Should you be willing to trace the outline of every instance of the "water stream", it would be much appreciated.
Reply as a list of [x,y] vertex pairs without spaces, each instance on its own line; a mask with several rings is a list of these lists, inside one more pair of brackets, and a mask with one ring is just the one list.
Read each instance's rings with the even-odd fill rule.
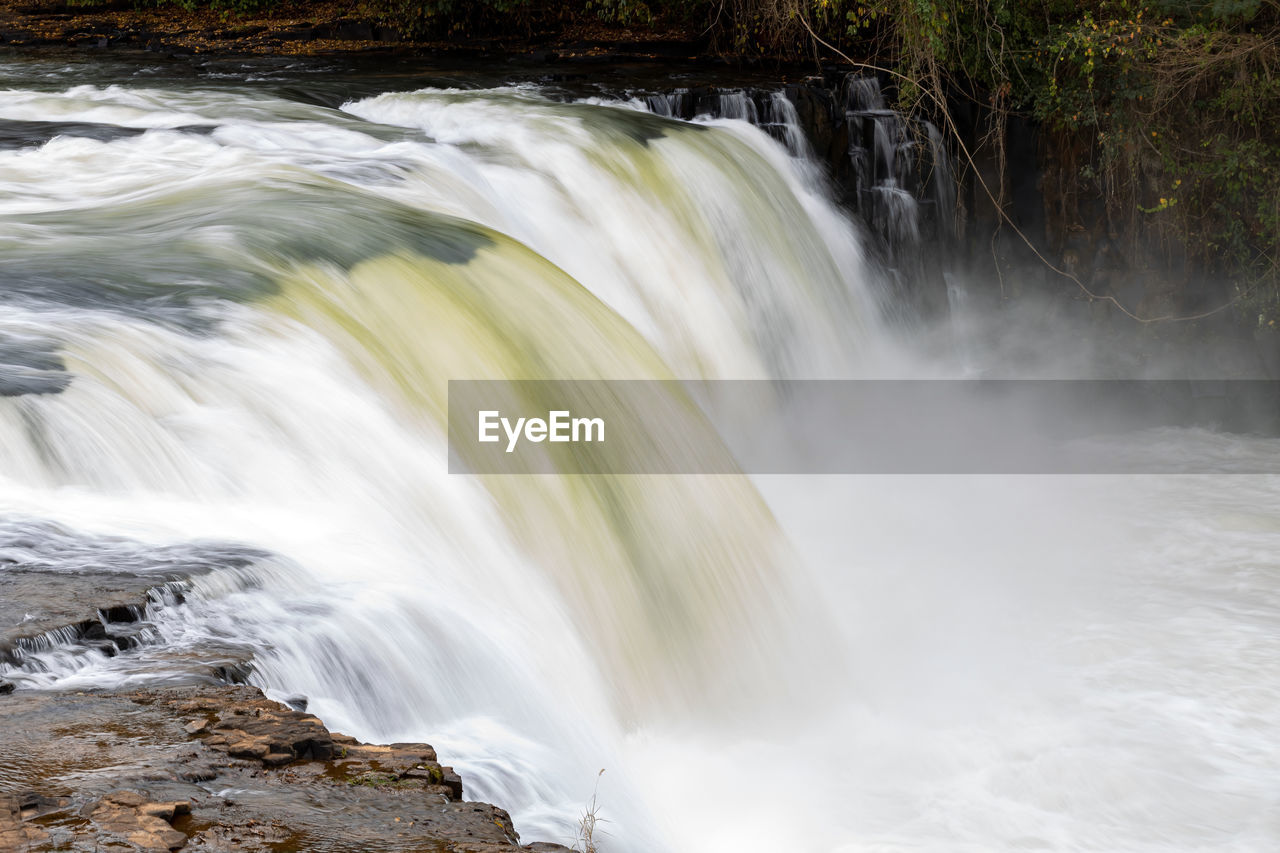
[[[609,851],[1265,850],[1280,842],[1280,482],[1273,477],[579,477],[466,477],[446,472],[445,387],[448,378],[821,378],[955,374],[882,320],[880,274],[805,149],[793,108],[730,101],[713,117],[679,121],[652,99],[544,91],[533,85],[434,79],[336,82],[321,70],[251,68],[195,77],[160,67],[98,68],[27,60],[0,62],[0,119],[30,136],[0,153],[0,378],[52,387],[0,398],[0,514],[158,547],[200,540],[240,543],[259,557],[196,577],[183,602],[157,602],[151,612],[161,647],[242,644],[254,652],[253,681],[278,696],[302,692],[330,727],[375,742],[428,741],[463,774],[468,796],[508,807],[525,838],[572,842],[576,821],[598,781]],[[165,677],[165,659],[53,655],[6,675],[24,689],[71,689]],[[1275,454],[1275,441],[1221,437],[1236,454]],[[1204,453],[1204,434],[1168,435],[1169,454]]]

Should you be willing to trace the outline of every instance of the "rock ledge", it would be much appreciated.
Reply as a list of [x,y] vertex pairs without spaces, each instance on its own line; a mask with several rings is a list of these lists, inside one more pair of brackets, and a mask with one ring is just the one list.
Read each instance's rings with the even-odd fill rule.
[[453,853],[517,853],[521,851],[567,851],[558,844],[522,845],[508,813],[494,805],[462,801],[463,781],[451,767],[441,765],[431,745],[410,743],[373,745],[328,730],[318,718],[268,699],[256,688],[243,685],[200,685],[115,693],[61,693],[20,690],[0,697],[0,753],[7,757],[1,784],[15,793],[0,793],[0,849],[7,851],[216,851],[230,853],[324,849],[332,851],[449,851]]

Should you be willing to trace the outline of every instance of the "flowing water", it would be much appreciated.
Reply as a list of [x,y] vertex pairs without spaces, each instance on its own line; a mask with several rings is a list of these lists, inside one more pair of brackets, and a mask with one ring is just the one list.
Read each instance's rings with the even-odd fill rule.
[[[598,781],[609,851],[1268,850],[1280,840],[1280,482],[1272,477],[809,477],[469,477],[447,473],[445,395],[448,378],[797,378],[945,374],[882,322],[874,268],[805,152],[792,110],[775,103],[762,118],[734,101],[716,117],[684,122],[654,113],[654,99],[588,96],[438,77],[348,78],[319,69],[244,68],[196,76],[165,67],[1,63],[0,122],[20,137],[0,151],[0,415],[0,511],[11,529],[128,538],[138,553],[212,539],[251,555],[194,577],[183,601],[157,600],[151,610],[158,648],[240,645],[254,654],[254,681],[275,695],[302,693],[331,728],[374,741],[428,741],[464,775],[468,796],[508,807],[526,839],[568,840]],[[49,649],[6,674],[23,689],[80,688],[175,676],[164,655],[66,655]],[[1168,454],[1275,455],[1275,442],[1185,432],[1165,436]],[[72,546],[47,552],[49,564],[75,569],[85,552]]]

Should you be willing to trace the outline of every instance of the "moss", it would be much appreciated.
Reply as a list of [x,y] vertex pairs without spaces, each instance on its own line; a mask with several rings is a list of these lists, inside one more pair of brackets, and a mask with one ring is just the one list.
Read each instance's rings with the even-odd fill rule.
[[[351,786],[366,787],[378,789],[420,789],[424,787],[423,780],[415,778],[401,778],[395,774],[379,771],[369,771],[347,780],[347,784]],[[443,782],[443,774],[437,766],[429,768],[419,768],[428,770],[432,784],[439,784]]]
[[348,784],[352,786],[360,786],[378,788],[395,786],[400,780],[393,774],[378,772],[367,772],[348,780]]

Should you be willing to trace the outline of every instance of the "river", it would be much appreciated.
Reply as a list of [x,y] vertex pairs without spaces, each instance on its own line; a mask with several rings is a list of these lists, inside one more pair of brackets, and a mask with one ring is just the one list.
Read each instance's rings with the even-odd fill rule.
[[[8,530],[39,531],[46,521],[86,535],[127,537],[149,548],[208,539],[246,546],[258,556],[198,577],[186,602],[154,613],[159,647],[241,644],[254,653],[252,681],[275,696],[303,693],[325,724],[370,742],[427,741],[464,776],[468,797],[503,805],[526,837],[572,843],[586,802],[597,792],[606,852],[834,851],[1264,851],[1280,843],[1280,480],[1273,476],[820,476],[510,477],[449,474],[446,447],[448,379],[753,379],[962,376],[1007,357],[1020,329],[957,326],[943,336],[896,322],[863,229],[846,215],[803,148],[740,118],[667,119],[616,80],[596,91],[492,71],[358,70],[315,62],[140,63],[0,57],[0,329],[8,396],[0,397],[0,511]],[[81,689],[152,681],[172,675],[144,652],[134,655],[57,654],[10,676],[22,689]],[[1274,458],[1277,441],[1187,430],[1161,433],[1159,453]],[[1079,345],[1068,332],[1040,347]]]

